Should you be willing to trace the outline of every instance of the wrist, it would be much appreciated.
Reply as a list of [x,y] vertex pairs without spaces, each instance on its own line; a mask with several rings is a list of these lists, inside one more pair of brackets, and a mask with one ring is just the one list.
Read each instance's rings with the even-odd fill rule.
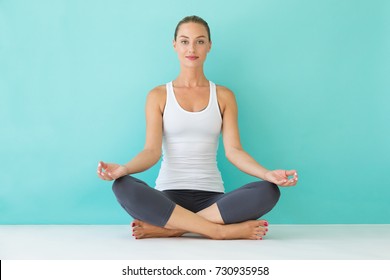
[[263,170],[262,171],[260,178],[264,180],[267,180],[267,173],[271,172],[270,171],[270,170],[265,169]]
[[130,173],[130,172],[127,166],[125,165],[120,165],[125,169],[125,173],[127,173],[124,175],[129,175]]

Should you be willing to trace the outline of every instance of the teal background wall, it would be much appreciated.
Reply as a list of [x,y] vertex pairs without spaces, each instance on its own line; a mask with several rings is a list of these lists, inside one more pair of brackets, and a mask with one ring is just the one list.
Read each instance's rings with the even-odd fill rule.
[[[208,21],[212,31],[213,48],[208,57],[205,69],[208,79],[234,90],[239,106],[239,121],[243,145],[259,162],[271,169],[297,169],[301,178],[296,188],[283,188],[281,201],[266,218],[272,223],[301,224],[352,223],[390,223],[390,185],[389,181],[390,159],[390,78],[390,1],[331,0],[327,1],[296,0],[230,1],[130,1],[122,0],[92,1],[38,0],[34,1],[0,0],[0,224],[126,224],[129,218],[116,202],[111,190],[111,184],[97,179],[96,168],[99,160],[124,163],[142,149],[145,129],[144,110],[145,97],[150,89],[175,78],[180,68],[171,44],[175,25],[183,16],[197,14]],[[242,173],[225,160],[222,145],[217,158],[228,191],[254,179]],[[153,186],[159,165],[137,176]]]

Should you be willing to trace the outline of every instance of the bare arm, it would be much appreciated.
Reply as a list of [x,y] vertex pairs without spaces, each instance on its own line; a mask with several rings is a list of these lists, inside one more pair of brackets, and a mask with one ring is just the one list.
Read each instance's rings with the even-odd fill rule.
[[161,156],[162,136],[162,116],[166,98],[165,91],[165,87],[160,86],[154,89],[148,94],[145,111],[146,115],[146,137],[144,149],[131,160],[127,163],[123,165],[112,163],[99,162],[98,169],[98,176],[105,180],[111,180],[116,179],[125,175],[137,173],[147,170],[157,163]]
[[126,167],[128,174],[132,174],[144,171],[150,168],[157,163],[161,156],[162,136],[162,118],[163,110],[162,106],[164,106],[165,102],[164,98],[165,98],[164,92],[161,91],[161,88],[156,88],[150,92],[147,98],[146,106],[145,110],[146,114],[146,138],[145,142],[144,149],[130,161],[124,165]]
[[[296,184],[297,178],[296,170],[277,170],[271,171],[260,164],[243,149],[240,140],[238,124],[238,113],[237,104],[233,92],[223,87],[218,87],[218,97],[223,117],[223,128],[222,126],[223,141],[225,150],[225,154],[228,160],[240,170],[248,174],[274,183],[281,186],[291,186]],[[291,180],[287,180],[289,176],[293,176],[295,177]]]

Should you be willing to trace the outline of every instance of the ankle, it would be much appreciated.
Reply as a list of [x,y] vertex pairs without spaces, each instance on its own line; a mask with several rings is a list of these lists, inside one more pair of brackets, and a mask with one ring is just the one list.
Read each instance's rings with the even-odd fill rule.
[[214,236],[212,236],[212,239],[218,240],[222,240],[226,239],[226,235],[225,226],[220,224],[216,224],[216,230]]

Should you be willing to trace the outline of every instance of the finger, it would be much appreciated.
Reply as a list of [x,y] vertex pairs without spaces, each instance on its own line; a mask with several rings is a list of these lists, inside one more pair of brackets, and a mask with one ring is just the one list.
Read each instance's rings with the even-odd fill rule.
[[97,169],[97,173],[99,177],[103,179],[104,178],[102,178],[104,174],[103,173],[103,164],[105,164],[101,161],[99,161]]
[[287,183],[288,185],[288,180],[284,179],[280,180],[277,180],[275,183],[279,186],[286,186]]
[[103,169],[107,169],[109,166],[109,164],[102,161],[100,163]]
[[104,176],[100,174],[102,173],[98,171],[97,170],[97,174],[99,178],[104,180]]
[[105,179],[104,172],[100,167],[100,170],[97,171],[98,176],[102,179]]
[[101,160],[98,165],[97,171],[102,175],[103,175],[104,171],[107,170],[108,166],[109,165],[103,162]]
[[98,177],[103,180],[108,180],[108,179],[105,173],[103,172],[97,172]]
[[287,176],[293,176],[297,175],[297,171],[295,170],[286,170],[285,172]]
[[289,180],[282,186],[287,187],[295,186],[297,182],[296,180],[292,179]]
[[107,172],[103,172],[103,177],[104,175],[105,180],[113,180],[113,179]]
[[110,180],[114,180],[118,178],[119,177],[116,172],[111,172],[113,173],[107,173],[108,178],[110,178]]
[[102,163],[103,162],[99,161],[97,169],[98,173],[102,171]]
[[297,182],[293,179],[291,180],[289,180],[287,184],[289,186],[295,186]]
[[293,177],[289,180],[291,180],[296,184],[298,180],[298,174],[296,173],[294,173]]
[[113,180],[111,176],[106,173],[108,172],[100,171],[102,172],[98,173],[99,177],[103,179],[104,180]]
[[98,170],[97,170],[99,177],[103,179],[104,180],[113,180],[113,176],[108,172],[107,173],[108,164],[107,164],[102,161],[100,161],[98,165]]
[[286,169],[285,173],[286,171],[286,175],[288,175],[290,177],[292,176],[292,178],[286,178],[288,181],[295,182],[295,184],[298,180],[298,175],[296,170],[289,170],[287,171]]
[[292,179],[288,179],[290,180],[284,180],[279,184],[277,185],[283,187],[288,187],[292,186],[296,184],[296,181]]

